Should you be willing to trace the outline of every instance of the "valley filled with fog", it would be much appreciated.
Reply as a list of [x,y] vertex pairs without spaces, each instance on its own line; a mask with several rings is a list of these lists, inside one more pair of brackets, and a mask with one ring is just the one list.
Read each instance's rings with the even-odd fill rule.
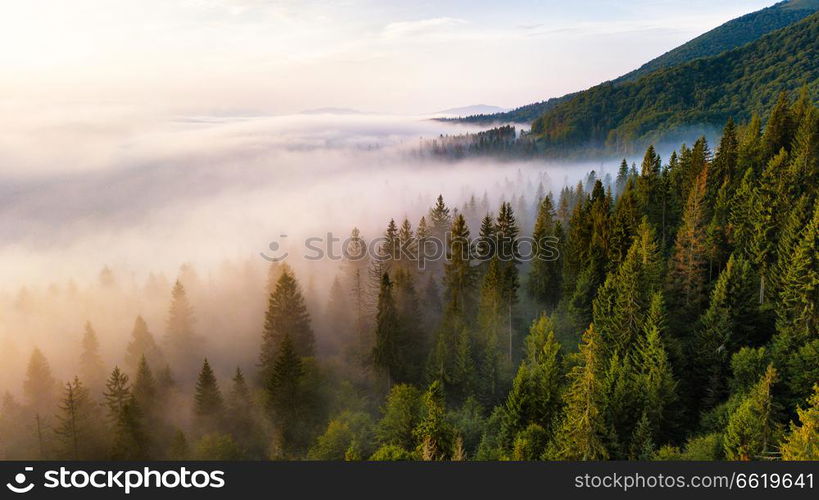
[[617,164],[502,161],[487,158],[452,161],[430,155],[422,142],[440,135],[474,132],[477,128],[433,121],[421,116],[354,114],[308,114],[281,116],[159,116],[118,109],[67,115],[47,114],[4,124],[0,148],[0,351],[4,368],[0,372],[0,388],[17,395],[31,349],[40,347],[59,380],[73,378],[86,321],[93,325],[108,364],[120,364],[137,314],[143,316],[157,341],[163,337],[173,283],[179,278],[188,291],[196,320],[196,332],[205,338],[212,363],[226,375],[238,364],[251,371],[255,365],[267,298],[266,284],[271,241],[286,252],[314,315],[325,307],[330,284],[340,272],[340,263],[331,259],[305,260],[304,239],[331,235],[344,239],[357,226],[366,240],[379,237],[392,217],[399,223],[406,217],[414,227],[440,194],[451,208],[462,208],[471,198],[488,200],[491,213],[503,199],[527,208],[517,216],[530,232],[536,209],[535,195],[539,185],[548,192],[576,182],[594,168],[601,175],[616,173]]

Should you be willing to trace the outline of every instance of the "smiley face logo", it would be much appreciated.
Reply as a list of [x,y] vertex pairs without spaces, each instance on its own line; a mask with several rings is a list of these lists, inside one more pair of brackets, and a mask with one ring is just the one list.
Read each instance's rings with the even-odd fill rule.
[[[14,478],[16,485],[11,483],[7,483],[6,485],[8,489],[15,493],[26,493],[32,490],[36,486],[32,483],[24,484],[27,480],[25,473],[17,473]],[[33,467],[25,467],[25,471],[29,472],[33,471]]]

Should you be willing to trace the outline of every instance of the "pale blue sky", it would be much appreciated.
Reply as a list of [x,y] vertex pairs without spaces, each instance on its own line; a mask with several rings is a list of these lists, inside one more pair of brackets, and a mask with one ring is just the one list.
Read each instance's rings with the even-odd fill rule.
[[279,113],[329,106],[401,113],[417,113],[480,103],[511,107],[578,90],[615,77],[725,21],[774,3],[755,0],[639,0],[503,1],[427,0],[410,2],[363,0],[321,1],[215,0],[29,0],[0,7],[0,37],[1,105],[15,105],[25,102],[106,102],[200,112],[236,110]]

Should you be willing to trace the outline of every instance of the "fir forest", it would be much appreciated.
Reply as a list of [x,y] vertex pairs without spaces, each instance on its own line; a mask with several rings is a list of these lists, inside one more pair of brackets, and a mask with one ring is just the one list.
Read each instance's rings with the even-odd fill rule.
[[[329,111],[302,114],[289,133],[264,117],[189,117],[113,148],[80,148],[89,161],[131,161],[113,174],[101,166],[29,177],[0,172],[0,260],[5,261],[0,296],[0,458],[7,460],[572,461],[819,461],[819,2],[789,0],[727,22],[615,80],[503,112],[405,119]],[[3,134],[0,167],[16,160]],[[333,135],[347,126],[360,130],[358,140]],[[409,28],[398,23],[383,36],[405,36]],[[51,159],[82,164],[70,154]],[[194,204],[189,219],[175,216]],[[71,134],[61,146],[80,141]]]

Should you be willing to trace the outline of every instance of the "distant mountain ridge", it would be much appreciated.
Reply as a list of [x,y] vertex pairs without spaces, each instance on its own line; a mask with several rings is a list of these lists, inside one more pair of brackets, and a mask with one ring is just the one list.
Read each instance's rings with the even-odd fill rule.
[[564,96],[550,99],[536,103],[522,106],[508,111],[495,113],[480,113],[458,118],[441,118],[442,121],[454,121],[481,124],[504,123],[512,123],[529,124],[536,118],[555,106],[560,103],[574,96],[576,94],[569,94]]
[[455,117],[469,116],[473,115],[503,113],[508,109],[497,106],[482,104],[475,104],[477,105],[472,105],[447,109],[435,112],[434,115],[449,115]]
[[297,114],[310,115],[326,114],[333,115],[355,115],[368,114],[358,110],[347,108],[327,107],[323,107],[325,108],[320,108],[303,110]]

